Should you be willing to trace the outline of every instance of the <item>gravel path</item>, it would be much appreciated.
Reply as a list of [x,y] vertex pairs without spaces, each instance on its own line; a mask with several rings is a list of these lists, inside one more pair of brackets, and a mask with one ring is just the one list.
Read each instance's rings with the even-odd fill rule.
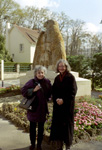
[[99,98],[99,95],[102,95],[102,92],[92,91],[91,93],[91,97],[98,98]]

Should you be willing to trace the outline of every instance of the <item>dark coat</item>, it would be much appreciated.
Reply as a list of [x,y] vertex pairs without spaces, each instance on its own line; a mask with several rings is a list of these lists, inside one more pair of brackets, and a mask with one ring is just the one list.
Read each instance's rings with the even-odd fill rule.
[[[34,79],[32,79],[27,82],[21,90],[22,90],[22,95],[25,97],[30,97],[34,95],[36,95],[36,99],[32,105],[33,111],[29,111],[28,109],[27,116],[29,121],[36,122],[45,122],[46,118],[46,115],[48,112],[47,102],[51,95],[51,85],[50,80],[49,80],[45,78],[41,79],[43,80],[39,80],[36,78]],[[37,84],[35,83],[40,83],[41,87],[41,89],[36,92],[33,92],[33,90]]]
[[[53,92],[53,103],[54,101],[53,110],[53,114],[51,130],[50,139],[53,140],[63,140],[66,144],[70,146],[72,143],[73,136],[74,122],[74,110],[75,96],[77,91],[77,87],[76,82],[74,77],[71,73],[67,72],[66,73],[66,74],[61,82],[60,77],[60,75],[58,75],[55,79],[52,90]],[[63,99],[63,103],[62,105],[58,105],[56,102],[57,97],[58,98],[62,98]]]

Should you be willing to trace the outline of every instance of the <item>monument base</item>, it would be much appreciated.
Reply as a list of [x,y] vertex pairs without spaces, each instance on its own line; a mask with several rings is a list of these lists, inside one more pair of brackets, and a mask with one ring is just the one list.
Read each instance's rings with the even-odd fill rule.
[[[71,72],[75,77],[77,84],[78,89],[76,97],[77,95],[77,97],[82,96],[91,96],[91,80],[86,79],[82,78],[80,78],[78,73],[76,72]],[[34,78],[34,71],[28,71],[25,76],[20,77],[20,85],[21,87],[29,80],[33,78]],[[56,76],[58,74],[53,71],[48,70],[46,76],[51,82],[53,84],[54,79]]]

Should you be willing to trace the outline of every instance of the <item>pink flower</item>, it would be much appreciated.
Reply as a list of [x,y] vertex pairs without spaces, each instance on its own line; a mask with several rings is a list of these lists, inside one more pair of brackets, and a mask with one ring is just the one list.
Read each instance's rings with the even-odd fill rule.
[[77,128],[75,125],[74,130],[78,130],[78,126]]
[[82,102],[80,103],[76,103],[77,112],[74,119],[75,121],[75,128],[79,127],[78,128],[79,130],[82,129],[87,128],[87,126],[95,125],[96,126],[100,123],[102,123],[102,111],[96,106],[92,104],[90,104],[86,102]]

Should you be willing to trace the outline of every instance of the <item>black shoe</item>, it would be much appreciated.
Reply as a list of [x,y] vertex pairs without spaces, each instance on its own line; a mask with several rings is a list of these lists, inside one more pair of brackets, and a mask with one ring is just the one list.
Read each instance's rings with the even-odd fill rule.
[[42,150],[42,147],[41,146],[37,146],[37,150]]
[[35,150],[35,146],[31,145],[29,148],[29,150]]
[[70,150],[70,147],[66,147],[66,150]]

